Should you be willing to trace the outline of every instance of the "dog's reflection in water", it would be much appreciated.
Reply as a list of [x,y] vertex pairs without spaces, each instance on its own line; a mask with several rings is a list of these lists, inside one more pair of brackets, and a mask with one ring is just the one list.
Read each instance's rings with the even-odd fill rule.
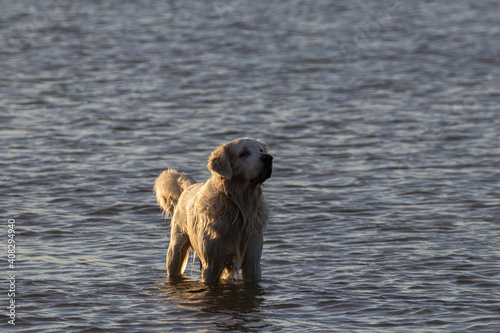
[[264,308],[266,301],[266,291],[257,283],[235,283],[225,282],[208,286],[199,281],[192,281],[184,277],[172,277],[166,279],[164,283],[158,284],[161,302],[165,302],[166,312],[162,321],[166,324],[172,325],[173,318],[171,314],[175,313],[177,317],[182,317],[183,322],[204,326],[203,322],[220,328],[244,329],[245,327],[260,328],[274,326],[265,320]]

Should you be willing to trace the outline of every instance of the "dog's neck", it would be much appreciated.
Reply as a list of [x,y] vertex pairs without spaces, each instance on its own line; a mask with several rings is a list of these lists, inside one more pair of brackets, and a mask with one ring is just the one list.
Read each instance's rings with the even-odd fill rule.
[[262,183],[257,184],[248,182],[233,181],[225,179],[218,179],[214,182],[221,185],[219,188],[219,192],[225,196],[238,207],[240,213],[243,220],[243,225],[246,226],[248,221],[252,218],[252,216],[257,214],[262,194]]
[[244,224],[245,225],[250,218],[257,213],[258,208],[262,192],[261,184],[252,184],[242,188],[234,187],[229,193],[229,199],[235,203],[238,207],[242,215]]

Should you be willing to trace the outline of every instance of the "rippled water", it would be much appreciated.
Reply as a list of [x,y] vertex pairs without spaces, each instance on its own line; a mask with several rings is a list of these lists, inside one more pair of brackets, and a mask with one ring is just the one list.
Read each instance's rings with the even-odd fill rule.
[[[3,287],[1,331],[30,332],[177,332],[216,331],[483,332],[500,332],[500,170],[500,78],[500,8],[496,1],[242,1],[82,1],[46,0],[3,4],[0,12],[1,198],[3,276],[7,280],[7,220],[16,220],[16,326],[7,323],[7,282]],[[166,280],[165,261],[169,230],[152,193],[153,179],[167,166],[186,170],[199,180],[207,179],[206,157],[219,144],[241,136],[256,136],[270,143],[276,170],[265,186],[272,211],[263,252],[263,280],[259,285],[227,284],[208,288],[198,282],[200,275],[197,261],[188,264],[186,280],[174,283]]]

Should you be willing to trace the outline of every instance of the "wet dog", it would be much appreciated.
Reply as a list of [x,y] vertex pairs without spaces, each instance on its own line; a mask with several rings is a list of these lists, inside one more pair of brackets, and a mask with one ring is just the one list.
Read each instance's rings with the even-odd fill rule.
[[166,264],[169,277],[181,276],[185,269],[190,249],[194,250],[201,262],[202,280],[205,284],[215,283],[222,279],[234,278],[241,268],[243,282],[255,282],[261,280],[261,268],[260,263],[263,244],[263,232],[267,223],[269,212],[262,190],[262,183],[271,177],[273,157],[268,154],[268,145],[259,140],[248,138],[240,138],[220,146],[209,156],[208,167],[212,174],[208,180],[198,184],[190,175],[171,169],[162,172],[155,181],[154,189],[158,203],[163,210],[171,216],[171,235]]

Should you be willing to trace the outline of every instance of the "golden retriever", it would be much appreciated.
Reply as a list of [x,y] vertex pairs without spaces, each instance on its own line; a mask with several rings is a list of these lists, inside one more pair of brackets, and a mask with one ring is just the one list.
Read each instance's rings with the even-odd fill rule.
[[224,279],[233,279],[241,268],[243,282],[258,282],[261,278],[261,268],[260,263],[263,244],[263,232],[268,221],[269,210],[262,191],[262,183],[271,176],[273,157],[268,154],[268,145],[258,139],[246,138],[239,138],[217,148],[209,157],[208,168],[212,174],[208,180],[198,184],[190,175],[171,169],[162,172],[155,181],[154,189],[158,203],[165,213],[171,215],[171,235],[166,262],[168,277],[181,276],[185,269],[190,249],[193,249],[200,259],[203,283],[212,284]]

